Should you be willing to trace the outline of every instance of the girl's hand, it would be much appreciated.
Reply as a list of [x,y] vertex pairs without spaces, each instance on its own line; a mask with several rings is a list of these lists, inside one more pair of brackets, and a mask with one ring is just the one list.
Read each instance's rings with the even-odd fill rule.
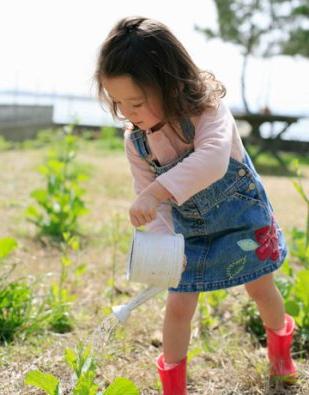
[[145,193],[141,193],[132,205],[129,211],[130,219],[131,222],[134,227],[138,227],[151,222],[156,218],[157,207],[159,206],[160,202],[156,197],[150,194]]
[[157,209],[161,202],[162,202],[173,197],[169,191],[162,186],[159,182],[155,180],[146,188],[142,192],[137,198],[132,205],[129,211],[130,218],[131,222],[134,227],[138,227],[153,221],[156,217]]

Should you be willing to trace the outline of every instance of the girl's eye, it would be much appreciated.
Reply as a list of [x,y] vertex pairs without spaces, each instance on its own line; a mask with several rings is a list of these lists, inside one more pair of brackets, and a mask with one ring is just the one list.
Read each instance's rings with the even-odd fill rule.
[[142,106],[144,104],[142,103],[138,104],[132,106],[135,108],[138,108]]

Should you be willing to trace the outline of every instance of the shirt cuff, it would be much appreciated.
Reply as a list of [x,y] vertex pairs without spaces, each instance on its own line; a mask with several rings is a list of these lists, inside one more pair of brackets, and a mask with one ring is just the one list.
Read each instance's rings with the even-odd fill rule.
[[182,196],[176,188],[175,190],[175,184],[171,183],[170,181],[170,177],[166,177],[166,174],[164,173],[156,178],[156,182],[157,181],[166,189],[170,192],[172,196],[169,200],[171,200],[175,202],[178,206],[182,205],[184,202],[190,198],[190,196]]

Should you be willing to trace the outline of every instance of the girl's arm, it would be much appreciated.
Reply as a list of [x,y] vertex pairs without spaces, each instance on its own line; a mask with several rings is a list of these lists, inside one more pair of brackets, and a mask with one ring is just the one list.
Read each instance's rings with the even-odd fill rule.
[[233,133],[236,133],[236,126],[235,121],[227,106],[221,100],[218,110],[214,110],[206,112],[202,115],[198,123],[194,140],[194,152],[182,161],[165,173],[157,177],[157,181],[173,196],[179,206],[195,194],[223,177],[227,170],[231,154],[233,137]]
[[[157,210],[172,227],[171,206],[165,202],[171,195],[157,180],[156,182],[155,174],[151,171],[148,163],[140,157],[136,151],[134,146],[129,137],[129,130],[125,134],[125,151],[129,162],[131,173],[133,177],[133,186],[137,196],[145,192],[153,196],[161,202]],[[170,232],[167,226],[157,214],[156,219],[145,225],[146,230],[161,233],[170,233]]]

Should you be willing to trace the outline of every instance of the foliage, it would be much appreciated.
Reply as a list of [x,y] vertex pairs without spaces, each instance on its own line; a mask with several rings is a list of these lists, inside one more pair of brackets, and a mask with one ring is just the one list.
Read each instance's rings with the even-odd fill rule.
[[[8,278],[15,269],[16,265],[9,265],[10,267],[7,272],[0,273],[0,343],[12,342],[17,335],[25,335],[38,330],[48,319],[48,314],[44,309],[44,302],[38,303],[33,294],[34,285],[27,280],[19,279],[10,282]],[[17,243],[15,239],[7,237],[0,239],[0,261],[1,267],[5,264],[5,259],[17,248]]]
[[0,135],[0,152],[3,151],[4,151],[8,150],[12,148],[12,143],[10,142],[4,137]]
[[120,137],[117,133],[117,129],[113,127],[102,127],[100,131],[100,135],[99,142],[98,146],[103,149],[105,150],[114,151],[119,151],[123,152],[124,148],[124,143],[123,138]]
[[[71,303],[76,299],[76,295],[74,295],[64,286],[68,278],[68,269],[72,264],[72,260],[69,254],[70,250],[77,251],[79,250],[79,239],[75,236],[65,233],[63,237],[65,241],[61,243],[61,247],[63,254],[60,259],[61,267],[59,279],[58,283],[53,283],[50,288],[46,301],[51,312],[50,327],[53,331],[60,333],[65,333],[71,331],[74,325],[74,319],[70,311]],[[76,275],[79,271],[75,272]]]
[[308,36],[309,30],[301,27],[300,22],[309,12],[308,6],[304,0],[299,0],[293,3],[287,0],[250,0],[246,1],[240,0],[214,0],[217,12],[218,26],[217,30],[197,27],[196,29],[204,34],[209,39],[219,38],[227,42],[233,43],[239,47],[243,56],[243,64],[241,80],[242,94],[243,102],[246,112],[250,112],[245,90],[245,76],[248,58],[249,55],[268,57],[281,54],[294,55],[298,53],[308,57]]
[[283,54],[290,55],[300,55],[304,57],[309,57],[309,48],[308,44],[309,40],[309,29],[305,25],[306,21],[308,26],[309,7],[308,2],[304,1],[297,1],[290,14],[289,18],[292,23],[292,27],[290,28],[289,35],[288,39],[282,39],[281,44],[281,50]]
[[[89,347],[84,347],[82,343],[79,343],[75,351],[69,348],[65,350],[65,360],[67,364],[73,371],[75,384],[70,393],[74,395],[121,395],[125,394],[130,395],[137,395],[140,393],[134,383],[127,379],[119,377],[114,380],[104,392],[99,390],[99,385],[95,384],[96,370],[96,362],[91,353]],[[27,373],[24,380],[25,384],[34,386],[45,391],[46,394],[53,395],[63,395],[60,381],[53,375],[36,370]]]
[[[299,179],[293,181],[294,186],[307,205],[307,211],[306,230],[302,231],[295,229],[292,230],[291,255],[297,259],[297,262],[301,268],[292,266],[289,262],[289,258],[286,259],[280,270],[280,276],[276,279],[276,283],[284,300],[285,308],[286,312],[294,318],[298,328],[297,334],[294,341],[294,347],[300,354],[304,354],[309,351],[309,295],[308,291],[309,277],[309,199],[305,192],[300,179],[301,175],[297,161],[293,163]],[[265,336],[262,323],[254,303],[250,302],[243,307],[245,324],[247,329],[256,335],[261,342],[265,342]]]
[[78,227],[78,217],[88,212],[82,199],[85,190],[81,188],[79,184],[87,178],[85,173],[73,163],[77,149],[77,138],[71,134],[72,127],[66,130],[67,133],[55,149],[49,151],[49,155],[46,164],[40,166],[39,171],[45,178],[47,185],[45,189],[41,188],[34,190],[31,194],[41,208],[41,211],[35,206],[31,205],[27,208],[26,213],[28,220],[34,223],[39,229],[41,235],[46,234],[62,241],[62,235],[67,232],[72,233],[77,233]]
[[222,289],[208,293],[201,293],[199,296],[199,329],[201,334],[205,340],[204,345],[207,351],[213,351],[211,348],[211,343],[208,341],[210,336],[209,330],[219,323],[219,315],[218,313],[219,307],[223,301],[227,298],[228,294],[226,290]]

